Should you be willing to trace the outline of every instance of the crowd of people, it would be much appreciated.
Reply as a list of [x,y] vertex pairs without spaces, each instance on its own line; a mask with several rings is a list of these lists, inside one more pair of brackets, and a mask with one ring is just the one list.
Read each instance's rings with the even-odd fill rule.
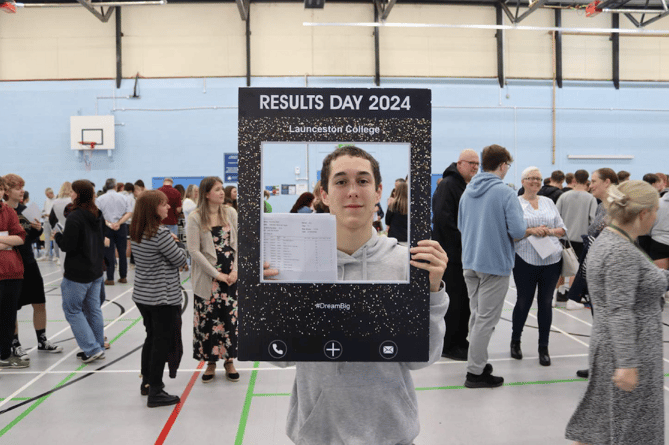
[[[516,292],[509,349],[511,358],[523,360],[522,335],[531,306],[537,299],[539,365],[550,366],[549,341],[554,307],[564,305],[569,311],[590,307],[594,318],[588,368],[576,373],[591,380],[567,428],[566,437],[581,443],[609,443],[612,436],[622,443],[660,443],[664,435],[661,311],[669,277],[669,198],[666,175],[657,172],[634,181],[627,172],[603,168],[566,174],[556,169],[544,180],[541,170],[531,165],[521,172],[522,188],[517,192],[503,182],[514,160],[506,148],[491,144],[480,153],[467,148],[445,171],[432,198],[433,238],[408,246],[409,182],[397,179],[385,213],[386,232],[382,228],[380,167],[373,157],[355,146],[340,147],[324,159],[321,182],[298,197],[290,213],[331,213],[337,218],[337,250],[354,259],[361,248],[371,256],[381,245],[386,257],[371,262],[365,273],[388,280],[386,262],[394,264],[411,254],[410,265],[429,271],[431,298],[430,361],[426,364],[362,363],[343,370],[353,383],[362,374],[373,375],[391,385],[404,380],[404,400],[417,401],[408,372],[443,357],[467,362],[464,384],[466,388],[495,388],[505,383],[488,361],[489,344],[510,287],[511,275]],[[201,378],[205,384],[215,380],[218,361],[222,361],[226,379],[234,383],[241,379],[234,362],[237,357],[238,244],[237,189],[214,175],[184,189],[168,176],[158,190],[147,190],[142,181],[122,184],[110,177],[99,193],[88,179],[62,183],[57,195],[48,187],[42,212],[45,222],[25,218],[25,181],[14,173],[0,178],[0,368],[25,368],[31,363],[18,338],[17,310],[30,303],[39,352],[58,353],[64,350],[47,339],[44,285],[32,245],[43,236],[45,241],[44,259],[56,261],[63,268],[62,307],[81,352],[77,355],[85,364],[104,359],[109,343],[105,340],[102,312],[106,286],[128,283],[128,253],[135,270],[132,298],[143,317],[146,337],[141,356],[141,394],[148,396],[147,407],[177,404],[180,398],[165,391],[163,376],[166,363],[175,370],[181,358],[181,314],[184,302],[179,273],[190,265],[194,298],[193,359],[207,363]],[[361,382],[356,392],[344,383],[329,412],[318,413],[323,430],[307,432],[300,427],[316,408],[308,402],[324,394],[321,376],[330,374],[332,363],[299,363],[292,403],[299,402],[299,411],[290,412],[288,434],[296,443],[315,441],[323,434],[401,442],[409,430],[413,439],[418,432],[418,417],[402,414],[393,394],[369,396],[409,429],[401,432],[373,424],[379,413],[344,414],[374,382]],[[565,252],[572,247],[579,262],[578,273],[566,273]],[[345,433],[338,425],[343,417],[348,421]],[[266,193],[264,212],[272,212]],[[355,261],[345,273],[356,275]]]

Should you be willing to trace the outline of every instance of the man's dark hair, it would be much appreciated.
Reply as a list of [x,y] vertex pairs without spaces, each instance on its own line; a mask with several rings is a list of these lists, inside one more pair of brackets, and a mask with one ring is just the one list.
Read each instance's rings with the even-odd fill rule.
[[551,180],[550,176],[549,178],[545,178],[543,182],[544,186],[546,186],[550,185]]
[[139,179],[136,181],[135,181],[134,185],[137,186],[144,188],[145,188],[145,184],[144,184],[143,180]]
[[495,144],[493,144],[484,148],[481,155],[481,163],[483,171],[488,172],[495,171],[502,163],[513,162],[513,158],[506,148]]
[[574,174],[575,179],[578,184],[585,185],[588,183],[589,175],[588,171],[582,169],[578,169]]
[[331,163],[338,158],[342,156],[348,156],[361,158],[369,161],[371,165],[375,183],[375,189],[377,189],[381,183],[381,177],[379,164],[374,157],[364,150],[358,147],[351,145],[339,147],[327,156],[323,161],[321,173],[321,185],[327,194],[328,192],[328,184],[331,171]]
[[109,190],[115,190],[116,186],[116,180],[113,178],[108,178],[105,182],[105,184],[103,190],[105,192]]
[[550,176],[551,181],[558,183],[562,183],[563,182],[565,178],[565,174],[560,170],[556,170],[552,172],[551,177]]
[[604,181],[608,179],[611,183],[617,185],[619,182],[619,178],[615,171],[610,168],[601,168],[595,171],[598,175],[601,180]]
[[573,173],[570,172],[565,175],[565,181],[567,184],[567,185],[571,183],[574,179],[574,173]]
[[627,171],[622,170],[617,173],[617,175],[619,183],[622,182],[629,180],[631,174]]
[[652,185],[660,181],[660,179],[656,174],[652,173],[648,173],[644,175],[642,179],[646,182]]
[[124,184],[124,191],[130,192],[131,194],[134,190],[134,186],[132,183],[128,182]]

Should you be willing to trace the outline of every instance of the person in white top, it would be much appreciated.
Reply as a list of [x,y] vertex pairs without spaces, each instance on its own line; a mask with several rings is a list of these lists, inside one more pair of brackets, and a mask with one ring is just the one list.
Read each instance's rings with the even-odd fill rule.
[[[535,167],[529,167],[522,172],[522,182],[525,192],[518,198],[523,209],[523,214],[527,227],[524,238],[515,241],[515,262],[513,273],[517,291],[517,298],[512,317],[511,356],[515,359],[523,359],[520,342],[523,329],[536,291],[537,295],[539,338],[539,362],[543,367],[551,364],[548,348],[548,343],[552,319],[552,301],[553,291],[560,275],[562,260],[562,246],[558,238],[566,235],[566,227],[553,201],[549,198],[537,195],[542,185],[542,178],[539,169]],[[534,242],[537,238],[548,239],[553,251],[546,256],[539,255]]]
[[197,202],[199,194],[199,189],[197,185],[191,183],[186,190],[185,198],[182,204],[182,209],[186,223],[187,224],[189,214],[197,207]]
[[57,258],[59,254],[58,246],[51,239],[51,226],[48,222],[49,216],[53,207],[53,203],[55,199],[55,195],[51,187],[45,189],[46,200],[45,201],[42,213],[43,218],[46,223],[43,225],[44,229],[44,235],[46,254],[44,258],[48,258],[49,261],[52,261],[54,257],[54,250]]

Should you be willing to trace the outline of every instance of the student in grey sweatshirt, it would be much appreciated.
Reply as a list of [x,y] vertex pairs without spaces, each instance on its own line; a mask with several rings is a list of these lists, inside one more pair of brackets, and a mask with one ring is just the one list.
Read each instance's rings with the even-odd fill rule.
[[[409,276],[409,265],[429,271],[430,289],[430,337],[428,362],[387,363],[375,362],[354,363],[342,362],[299,362],[291,397],[287,426],[287,434],[295,444],[323,445],[340,444],[366,444],[385,445],[412,444],[419,432],[417,399],[410,371],[428,366],[440,358],[445,330],[444,316],[448,307],[448,298],[441,280],[448,260],[446,254],[436,241],[424,240],[408,251],[394,239],[378,236],[372,227],[376,204],[381,196],[381,179],[377,161],[365,151],[353,146],[340,147],[324,159],[322,172],[323,184],[322,199],[337,218],[338,280],[402,280]],[[285,368],[294,363],[274,363]],[[406,264],[410,251],[412,260]]]

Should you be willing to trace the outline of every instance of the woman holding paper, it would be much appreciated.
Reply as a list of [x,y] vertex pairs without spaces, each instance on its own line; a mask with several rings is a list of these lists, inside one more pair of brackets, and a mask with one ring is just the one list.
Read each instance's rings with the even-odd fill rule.
[[192,273],[194,297],[194,320],[193,357],[198,360],[207,362],[207,367],[202,377],[204,383],[210,382],[214,379],[217,361],[223,359],[227,379],[234,382],[238,381],[240,377],[235,368],[233,360],[237,355],[237,213],[233,208],[223,206],[226,196],[222,180],[217,177],[207,177],[200,182],[197,208],[188,216],[187,231],[188,249],[192,259]]
[[527,228],[525,237],[515,242],[515,265],[513,271],[517,292],[517,299],[513,314],[511,349],[511,356],[516,359],[522,359],[521,342],[522,331],[537,289],[539,339],[539,361],[542,366],[550,366],[551,362],[548,350],[549,333],[552,321],[552,304],[553,291],[560,276],[562,259],[562,246],[558,238],[566,235],[566,229],[555,204],[551,199],[537,194],[542,185],[542,178],[539,169],[535,167],[529,167],[522,172],[522,184],[524,188],[524,194],[518,197],[523,210]]

